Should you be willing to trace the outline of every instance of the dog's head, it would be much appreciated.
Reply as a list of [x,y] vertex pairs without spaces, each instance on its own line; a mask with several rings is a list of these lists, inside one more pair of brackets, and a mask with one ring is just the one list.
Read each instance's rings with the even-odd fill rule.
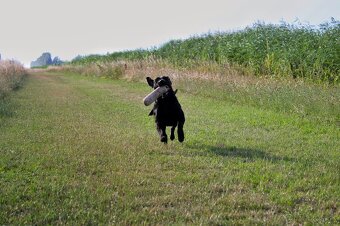
[[149,77],[146,78],[147,82],[149,85],[150,86],[155,89],[159,87],[166,86],[171,89],[172,89],[172,83],[169,77],[167,76],[160,76],[162,77],[158,77],[154,80]]

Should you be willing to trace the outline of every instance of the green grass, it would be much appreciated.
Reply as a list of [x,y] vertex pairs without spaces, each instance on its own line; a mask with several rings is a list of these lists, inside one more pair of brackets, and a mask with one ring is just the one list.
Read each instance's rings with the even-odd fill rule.
[[[201,89],[201,92],[190,92],[190,85],[183,82],[173,84],[181,88],[177,94],[185,112],[187,120],[185,126],[186,139],[184,143],[172,142],[165,146],[159,142],[153,119],[147,116],[150,109],[142,105],[142,99],[150,90],[146,83],[58,74],[44,74],[40,72],[29,76],[25,86],[13,95],[7,107],[11,113],[0,119],[0,225],[17,224],[137,224],[207,224],[211,225],[232,224],[340,224],[339,199],[340,195],[339,162],[340,131],[336,120],[339,114],[330,108],[325,109],[329,117],[314,119],[320,110],[310,110],[311,116],[283,110],[255,101],[266,99],[261,92],[250,92],[244,101],[233,100],[231,94],[218,95],[215,89]],[[299,96],[309,87],[301,85],[291,89],[285,100],[295,98],[302,101]],[[323,100],[310,101],[311,109],[321,109]],[[319,89],[322,96],[333,98],[326,90]],[[249,98],[254,95],[255,103]],[[285,99],[282,91],[280,98]]]

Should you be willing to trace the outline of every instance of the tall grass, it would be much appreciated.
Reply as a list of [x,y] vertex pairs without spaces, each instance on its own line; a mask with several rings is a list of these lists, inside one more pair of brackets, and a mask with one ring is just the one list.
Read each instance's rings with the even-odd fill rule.
[[117,52],[105,55],[92,55],[72,61],[72,65],[83,65],[100,62],[148,60],[158,60],[165,61],[175,67],[181,69],[193,69],[208,64],[213,64],[218,65],[222,71],[226,66],[236,69],[243,74],[249,74],[261,76],[301,78],[316,81],[326,81],[330,83],[338,83],[340,71],[340,22],[332,18],[329,22],[317,26],[305,25],[302,24],[294,25],[283,22],[280,24],[271,24],[257,23],[242,30],[233,32],[223,32],[211,33],[192,37],[185,40],[173,40],[160,47],[147,50],[140,49],[131,51]]
[[19,87],[22,83],[23,79],[26,74],[26,71],[23,65],[17,62],[12,60],[8,60],[2,61],[0,59],[0,101],[12,90],[13,90]]

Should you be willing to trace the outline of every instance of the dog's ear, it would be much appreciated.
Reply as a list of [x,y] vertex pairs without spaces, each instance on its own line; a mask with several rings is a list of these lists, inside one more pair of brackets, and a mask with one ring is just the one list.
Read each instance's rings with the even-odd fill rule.
[[149,87],[150,85],[153,89],[154,85],[154,80],[149,77],[146,78],[148,85],[149,83]]
[[173,85],[172,84],[170,77],[166,76],[164,76],[164,80],[165,79],[168,81],[169,85]]

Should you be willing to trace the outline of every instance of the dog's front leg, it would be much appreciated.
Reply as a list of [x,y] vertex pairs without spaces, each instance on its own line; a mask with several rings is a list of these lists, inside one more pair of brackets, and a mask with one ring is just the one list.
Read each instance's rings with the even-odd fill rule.
[[175,135],[174,134],[176,126],[172,126],[171,131],[170,139],[173,140],[175,139]]
[[157,130],[160,136],[161,140],[161,142],[166,143],[167,143],[167,137],[166,130],[166,126],[157,124]]
[[178,138],[179,142],[183,142],[184,140],[184,133],[183,128],[184,122],[179,122],[178,125],[177,134],[178,132]]

